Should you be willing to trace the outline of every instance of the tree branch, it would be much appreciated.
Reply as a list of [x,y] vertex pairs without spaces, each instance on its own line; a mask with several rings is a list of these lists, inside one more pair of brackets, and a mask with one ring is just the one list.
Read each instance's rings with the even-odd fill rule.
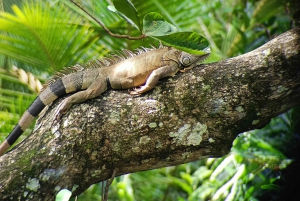
[[186,73],[162,80],[154,90],[138,97],[133,97],[123,90],[109,90],[98,98],[73,106],[69,112],[63,117],[59,125],[52,126],[54,111],[60,100],[48,109],[44,116],[39,119],[32,134],[21,143],[12,151],[0,158],[0,199],[5,200],[11,198],[23,200],[29,199],[36,200],[53,200],[59,189],[66,188],[73,191],[73,195],[78,195],[92,184],[109,178],[115,169],[117,175],[185,163],[208,157],[219,157],[229,152],[232,142],[239,133],[264,126],[269,122],[272,117],[284,112],[300,103],[300,28],[285,33],[259,48],[246,54],[216,63],[201,65]]

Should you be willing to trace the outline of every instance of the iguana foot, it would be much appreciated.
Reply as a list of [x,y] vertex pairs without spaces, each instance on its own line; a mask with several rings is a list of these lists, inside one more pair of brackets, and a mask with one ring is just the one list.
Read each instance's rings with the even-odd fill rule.
[[128,92],[132,95],[140,95],[142,93],[138,93],[139,88],[138,90],[138,88],[133,88],[133,90]]
[[131,90],[130,93],[132,95],[139,95],[150,90],[154,88],[155,87],[148,86],[147,84],[138,88],[134,88],[132,92]]
[[131,90],[129,90],[129,93],[132,95],[142,95],[140,94],[144,92],[140,92],[140,91],[142,87],[135,87]]
[[68,98],[67,98],[63,100],[58,106],[54,114],[54,120],[55,122],[59,122],[62,116],[69,110],[72,105],[69,100]]

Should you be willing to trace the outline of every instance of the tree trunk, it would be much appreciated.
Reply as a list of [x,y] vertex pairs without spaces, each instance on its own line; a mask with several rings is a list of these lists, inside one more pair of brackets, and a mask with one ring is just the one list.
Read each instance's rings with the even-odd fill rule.
[[53,114],[60,100],[56,101],[37,122],[34,131],[26,139],[10,152],[0,158],[0,200],[16,199],[25,200],[53,200],[60,189],[65,188],[73,191],[73,196],[80,194],[92,184],[108,179],[115,169],[117,175],[186,163],[208,157],[220,157],[229,152],[233,141],[239,133],[253,129],[260,128],[267,124],[271,118],[291,108],[300,104],[300,29],[296,28],[281,35],[256,50],[240,56],[215,63],[199,66],[185,73],[179,73],[174,77],[161,80],[154,90],[140,96],[130,96],[126,90],[109,90],[98,98],[73,106],[58,124],[53,125]]

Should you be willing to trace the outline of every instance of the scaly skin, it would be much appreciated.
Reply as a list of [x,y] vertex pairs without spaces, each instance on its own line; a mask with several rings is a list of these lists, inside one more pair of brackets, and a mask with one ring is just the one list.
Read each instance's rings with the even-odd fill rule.
[[[55,118],[58,122],[62,115],[68,111],[72,105],[94,98],[106,91],[108,84],[114,89],[127,89],[134,88],[129,94],[141,94],[154,88],[159,79],[170,76],[174,76],[179,71],[184,72],[188,69],[193,68],[196,64],[209,56],[210,52],[202,55],[195,55],[184,52],[171,47],[160,46],[162,47],[149,49],[144,48],[136,53],[124,50],[127,59],[118,57],[115,60],[109,59],[89,63],[88,66],[94,66],[90,68],[83,69],[83,66],[75,66],[78,71],[65,75],[57,77],[51,80],[23,115],[18,123],[6,139],[0,146],[0,156],[3,155],[31,123],[34,119],[44,108],[55,100],[69,93],[75,93],[61,101],[55,112]],[[143,84],[146,85],[136,88]]]

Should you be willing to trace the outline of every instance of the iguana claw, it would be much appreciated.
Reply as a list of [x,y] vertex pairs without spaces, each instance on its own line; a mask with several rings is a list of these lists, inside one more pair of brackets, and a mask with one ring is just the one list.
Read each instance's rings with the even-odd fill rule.
[[68,100],[68,98],[67,98],[63,100],[58,106],[54,114],[54,122],[56,122],[56,123],[60,121],[61,117],[68,111],[71,106],[71,105]]
[[130,91],[130,94],[133,95],[139,95],[142,93],[139,93],[140,88],[135,88],[137,87],[133,88],[133,91]]

